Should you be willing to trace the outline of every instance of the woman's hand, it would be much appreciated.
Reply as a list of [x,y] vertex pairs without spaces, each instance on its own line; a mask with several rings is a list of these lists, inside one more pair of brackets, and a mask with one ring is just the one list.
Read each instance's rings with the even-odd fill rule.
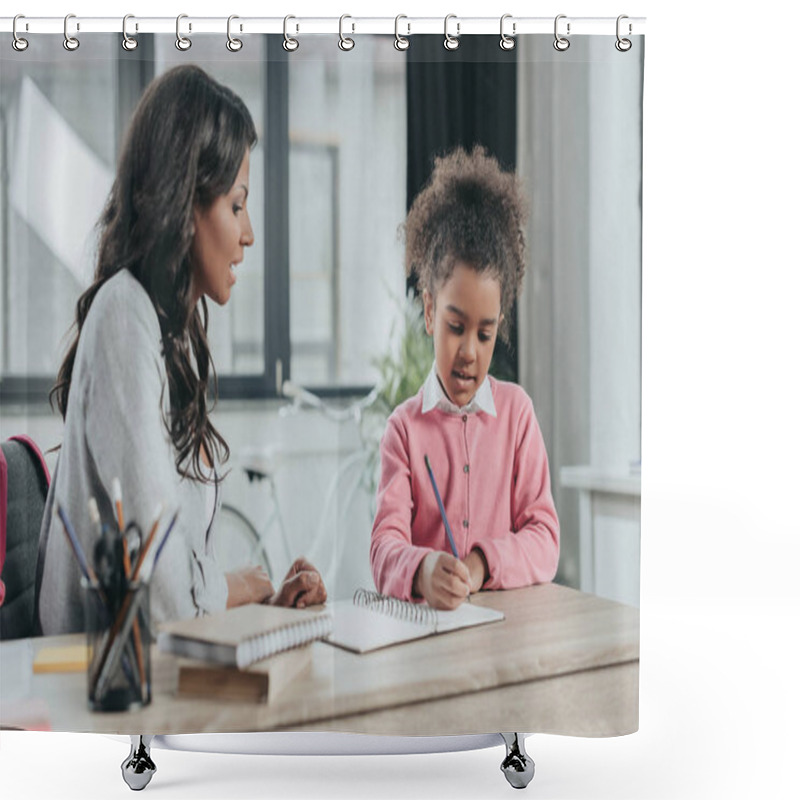
[[260,603],[265,602],[274,595],[274,588],[268,575],[262,566],[248,566],[225,574],[228,587],[227,609],[250,603]]
[[434,608],[452,610],[459,606],[470,593],[470,573],[466,565],[448,553],[436,551],[426,555],[419,567],[415,577],[413,591],[420,595]]
[[278,592],[271,597],[269,603],[282,606],[293,606],[299,608],[324,603],[327,598],[327,593],[321,576],[317,569],[301,556],[291,566]]

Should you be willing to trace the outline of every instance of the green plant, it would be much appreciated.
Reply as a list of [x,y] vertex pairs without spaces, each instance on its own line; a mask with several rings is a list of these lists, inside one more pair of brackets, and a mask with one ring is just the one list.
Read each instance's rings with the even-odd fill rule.
[[400,404],[419,390],[428,374],[434,357],[432,339],[426,333],[422,312],[419,304],[410,293],[402,300],[396,300],[399,313],[392,326],[389,347],[385,353],[372,361],[379,373],[379,394],[375,405],[386,417]]
[[373,405],[367,409],[360,421],[360,435],[366,458],[360,482],[371,498],[370,511],[374,518],[375,500],[380,462],[380,440],[385,429],[388,417],[397,406],[417,393],[424,382],[431,367],[434,357],[432,339],[426,334],[421,307],[411,294],[402,299],[395,298],[397,314],[392,326],[386,351],[371,361],[379,372],[378,395]]

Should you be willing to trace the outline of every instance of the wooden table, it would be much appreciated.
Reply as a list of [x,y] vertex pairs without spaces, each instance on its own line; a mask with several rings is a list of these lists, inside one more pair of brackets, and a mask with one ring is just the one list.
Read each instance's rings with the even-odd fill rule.
[[[263,704],[175,698],[177,659],[153,650],[153,702],[143,710],[121,713],[97,713],[87,710],[85,674],[34,675],[31,696],[42,698],[49,706],[52,729],[83,732],[175,734],[179,733],[307,730],[399,735],[435,735],[485,733],[489,731],[530,731],[592,736],[609,736],[630,733],[638,729],[639,610],[550,583],[516,590],[479,593],[471,602],[503,610],[505,621],[436,636],[363,655],[354,654],[321,642],[313,644],[313,667],[288,686],[273,703]],[[31,639],[34,654],[40,647],[80,642],[82,635]],[[5,645],[0,645],[0,676],[2,669]]]

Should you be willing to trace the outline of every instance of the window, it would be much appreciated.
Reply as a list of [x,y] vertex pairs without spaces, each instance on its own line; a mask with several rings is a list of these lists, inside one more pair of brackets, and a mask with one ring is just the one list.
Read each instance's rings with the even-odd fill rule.
[[375,382],[374,358],[389,340],[392,320],[404,291],[403,250],[397,234],[406,209],[406,120],[405,59],[398,57],[389,38],[360,36],[357,49],[344,54],[331,47],[301,48],[290,57],[289,83],[290,336],[291,340],[291,376],[295,382],[316,387],[365,385]]
[[155,77],[180,64],[195,63],[216,79],[237,93],[250,111],[256,127],[258,143],[251,154],[248,206],[256,241],[246,252],[244,261],[237,270],[237,282],[228,304],[223,309],[209,301],[209,338],[211,352],[220,381],[221,397],[243,397],[262,396],[275,391],[275,375],[270,366],[280,354],[272,352],[277,342],[270,340],[265,320],[280,306],[268,307],[270,276],[266,267],[272,260],[265,228],[268,220],[266,191],[268,160],[279,161],[282,157],[280,143],[270,142],[266,125],[270,78],[285,82],[285,76],[279,74],[284,65],[277,61],[273,76],[267,53],[275,52],[275,37],[252,37],[240,53],[229,53],[216,37],[195,37],[190,52],[178,52],[171,37],[155,37]]
[[282,37],[252,37],[240,53],[231,54],[213,37],[196,36],[190,53],[177,52],[172,36],[141,37],[137,57],[121,52],[116,35],[92,37],[92,52],[66,53],[52,47],[46,60],[35,61],[28,52],[4,58],[0,86],[0,156],[3,179],[0,213],[2,317],[0,321],[0,399],[28,402],[45,400],[68,344],[77,299],[90,281],[94,266],[97,221],[112,183],[119,141],[135,104],[148,81],[176,64],[193,61],[242,96],[256,123],[260,143],[252,153],[250,210],[257,239],[237,274],[237,287],[225,309],[209,304],[211,345],[223,398],[274,396],[280,377],[325,390],[347,391],[373,383],[377,375],[372,362],[388,343],[393,316],[404,290],[402,246],[396,233],[405,213],[406,156],[405,61],[387,37],[360,37],[358,50],[346,54],[311,40],[290,56],[280,47]]
[[[92,59],[78,59],[61,48],[52,48],[46,61],[28,51],[4,58],[0,72],[0,171],[3,177],[0,204],[0,287],[2,313],[0,317],[0,388],[3,400],[45,400],[65,351],[68,330],[74,319],[75,303],[93,273],[94,227],[112,183],[117,135],[117,37],[99,35],[92,41]],[[97,59],[107,59],[113,69],[99,69]]]

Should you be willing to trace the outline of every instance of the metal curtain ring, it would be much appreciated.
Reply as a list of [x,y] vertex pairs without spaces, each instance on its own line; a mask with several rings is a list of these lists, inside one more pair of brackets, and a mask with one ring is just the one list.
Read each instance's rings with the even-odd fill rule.
[[239,19],[239,17],[235,15],[231,15],[228,19],[227,26],[227,36],[228,40],[225,45],[230,52],[237,52],[242,49],[244,43],[240,39],[233,37],[231,33],[231,22],[235,19]]
[[131,14],[128,14],[123,17],[122,30],[123,40],[122,38],[121,44],[122,48],[129,52],[135,50],[138,45],[138,40],[129,36],[127,32],[127,20],[135,17]]
[[[291,15],[287,15],[284,19],[283,34],[284,32],[284,40],[282,44],[283,48],[288,52],[293,52],[299,48],[299,40],[288,35],[288,24],[289,20],[293,20],[297,18]],[[299,24],[296,28],[299,32]]]
[[[339,39],[338,46],[343,51],[349,51],[353,49],[355,44],[354,39],[344,36],[343,31],[343,24],[345,19],[352,19],[351,15],[345,14],[340,17],[339,24]],[[352,32],[355,32],[355,25],[352,23]]]
[[[408,49],[410,45],[410,41],[408,38],[404,37],[399,34],[399,21],[402,19],[407,19],[407,15],[398,15],[395,19],[395,38],[394,47],[399,51],[404,51]],[[407,36],[410,35],[410,23],[407,23]]]
[[[615,46],[618,51],[622,52],[626,52],[630,50],[632,46],[631,40],[626,38],[622,38],[620,32],[621,25],[620,24],[623,19],[629,19],[628,15],[621,15],[617,18],[616,25],[616,39]],[[628,25],[628,34],[632,34],[632,27],[630,23]]]
[[460,22],[457,21],[456,26],[456,36],[450,35],[448,31],[448,24],[450,19],[457,19],[456,14],[449,14],[445,17],[444,26],[444,37],[443,45],[447,50],[452,51],[458,49],[460,43],[458,38],[460,34]]
[[[188,14],[179,14],[176,19],[176,38],[175,47],[181,51],[186,51],[193,45],[189,38],[182,36],[180,29],[180,23],[183,18],[188,18]],[[189,29],[191,32],[191,23]]]
[[[75,18],[76,14],[66,14],[64,22],[64,38],[63,47],[68,51],[72,52],[78,49],[80,43],[78,39],[69,35],[68,30],[68,23],[71,18]],[[79,25],[77,29],[79,31]]]
[[[515,39],[506,35],[504,31],[504,24],[506,19],[512,18],[512,14],[505,14],[501,17],[500,24],[500,40],[499,44],[500,48],[506,51],[514,50],[516,43]],[[516,36],[516,24],[515,21],[512,25],[512,36]]]
[[13,33],[12,46],[17,52],[21,52],[27,49],[29,43],[26,39],[19,36],[17,32],[17,20],[25,18],[24,15],[18,14],[13,18],[12,33]]
[[[553,46],[557,50],[561,52],[566,51],[570,45],[569,39],[560,35],[558,31],[558,26],[559,20],[568,18],[563,13],[556,16],[554,24],[554,34],[555,38]],[[570,24],[568,21],[567,26],[567,37],[570,33]]]

